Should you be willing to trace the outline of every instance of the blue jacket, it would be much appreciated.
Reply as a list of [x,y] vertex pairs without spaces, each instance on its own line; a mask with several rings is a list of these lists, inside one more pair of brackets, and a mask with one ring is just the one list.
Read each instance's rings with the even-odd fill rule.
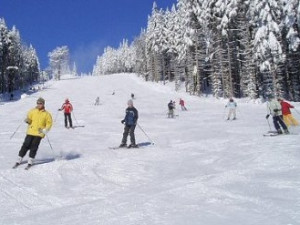
[[129,126],[136,125],[138,118],[138,112],[136,108],[134,107],[128,107],[126,110],[126,114],[124,119],[126,127],[127,126]]

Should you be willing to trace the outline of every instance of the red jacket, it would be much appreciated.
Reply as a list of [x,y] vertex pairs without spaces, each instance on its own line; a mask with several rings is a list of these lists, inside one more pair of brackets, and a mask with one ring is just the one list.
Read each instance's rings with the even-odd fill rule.
[[283,101],[280,102],[282,109],[282,114],[285,115],[291,114],[290,108],[294,108],[295,107],[291,105],[287,102]]
[[61,110],[64,110],[64,113],[66,113],[70,114],[73,110],[72,104],[70,102],[66,102],[62,105]]
[[179,105],[180,104],[182,106],[184,106],[184,100],[180,99]]

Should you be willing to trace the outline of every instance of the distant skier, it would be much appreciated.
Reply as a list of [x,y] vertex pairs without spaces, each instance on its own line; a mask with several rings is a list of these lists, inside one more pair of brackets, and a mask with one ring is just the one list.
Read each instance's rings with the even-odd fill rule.
[[273,123],[276,130],[278,134],[282,134],[283,133],[281,129],[282,126],[282,128],[287,135],[289,132],[287,127],[283,120],[282,111],[281,106],[277,99],[271,94],[269,94],[268,97],[267,107],[268,113],[266,116],[266,119],[268,119],[271,114],[273,118]]
[[[73,128],[72,123],[71,112],[72,114],[73,108],[73,107],[68,98],[67,99],[66,97],[65,102],[60,109],[57,110],[61,111],[64,110],[65,123],[65,127],[67,128],[71,127],[69,128]],[[69,127],[68,126],[68,121],[69,123]]]
[[112,94],[113,95],[115,95],[115,89]]
[[99,96],[98,96],[95,101],[95,104],[93,105],[100,105],[100,100]]
[[131,99],[134,99],[134,95],[135,94],[131,93]]
[[168,118],[174,118],[174,113],[175,105],[175,101],[174,103],[171,99],[170,102],[168,104]]
[[236,120],[236,113],[237,103],[232,99],[234,98],[230,98],[228,103],[226,104],[225,108],[228,108],[229,110],[227,120],[230,120],[232,114],[233,116],[233,120]]
[[45,100],[42,98],[38,98],[37,102],[37,106],[29,111],[25,120],[24,121],[28,124],[27,133],[23,144],[19,152],[19,157],[14,167],[12,168],[15,168],[21,164],[23,158],[29,150],[29,156],[27,168],[28,168],[33,165],[35,156],[36,156],[41,139],[45,137],[45,136],[51,128],[52,126],[52,118],[51,114],[47,111],[45,109]]
[[284,122],[288,127],[292,125],[294,126],[298,126],[299,124],[299,122],[293,117],[291,112],[290,109],[290,108],[294,108],[295,107],[282,99],[284,98],[278,98],[278,100],[281,106],[282,110],[283,118]]
[[181,107],[182,112],[183,111],[187,111],[187,108],[185,107],[185,103],[183,99],[180,98],[179,104]]
[[10,101],[14,100],[14,94],[12,92],[10,95]]
[[133,106],[133,102],[131,99],[127,101],[128,107],[126,110],[125,118],[120,122],[123,124],[125,124],[122,141],[119,147],[127,147],[127,140],[128,134],[130,135],[130,139],[131,143],[128,147],[129,148],[135,148],[139,147],[136,144],[135,135],[134,133],[138,118],[138,110]]

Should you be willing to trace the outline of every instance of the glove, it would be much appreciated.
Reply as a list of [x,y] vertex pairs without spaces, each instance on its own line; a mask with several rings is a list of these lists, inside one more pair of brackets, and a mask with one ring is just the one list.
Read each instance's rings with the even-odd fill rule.
[[32,121],[30,119],[27,118],[23,121],[26,122],[24,123],[31,124]]
[[276,113],[280,110],[278,109],[277,109],[272,110]]
[[58,111],[62,111],[62,109],[58,109]]
[[46,135],[48,132],[48,130],[46,129],[41,129],[40,127],[39,132],[40,133],[42,133]]
[[125,120],[121,120],[121,123],[124,124],[125,122]]
[[268,113],[266,116],[266,119],[268,119],[270,115]]

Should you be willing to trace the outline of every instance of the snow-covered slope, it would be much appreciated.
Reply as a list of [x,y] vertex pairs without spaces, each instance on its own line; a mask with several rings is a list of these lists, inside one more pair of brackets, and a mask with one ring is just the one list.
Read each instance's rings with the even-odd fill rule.
[[[266,118],[266,106],[262,104],[249,104],[238,102],[238,121],[226,121],[224,106],[227,101],[210,98],[200,98],[181,93],[176,93],[169,87],[143,81],[133,75],[122,74],[110,76],[86,77],[55,82],[45,90],[17,101],[1,105],[0,112],[1,123],[0,132],[1,149],[0,160],[0,225],[51,225],[55,224],[72,225],[94,225],[98,224],[111,225],[152,225],[156,224],[175,225],[293,225],[300,224],[300,141],[298,135],[284,135],[276,137],[262,137],[263,133],[269,130]],[[22,122],[28,110],[35,106],[36,99],[40,96],[46,98],[46,106],[56,121],[48,136],[53,152],[46,138],[42,141],[36,158],[38,164],[28,171],[23,170],[24,164],[15,170],[11,169],[25,136],[26,125]],[[116,146],[120,144],[123,128],[121,121],[131,93],[136,95],[135,105],[140,115],[139,124],[156,145],[138,149],[110,150],[108,146]],[[73,121],[75,125],[84,125],[73,130],[64,128],[63,114],[57,111],[67,96],[74,107]],[[175,119],[166,119],[167,104],[171,99],[177,102],[181,96],[186,101],[187,113],[177,110]],[[136,128],[136,138],[139,143],[149,141],[140,128]],[[96,106],[92,105],[98,95],[102,105]],[[20,124],[20,128],[12,139],[9,138]],[[293,133],[299,133],[299,129],[295,129]],[[299,114],[293,113],[299,120]]]

